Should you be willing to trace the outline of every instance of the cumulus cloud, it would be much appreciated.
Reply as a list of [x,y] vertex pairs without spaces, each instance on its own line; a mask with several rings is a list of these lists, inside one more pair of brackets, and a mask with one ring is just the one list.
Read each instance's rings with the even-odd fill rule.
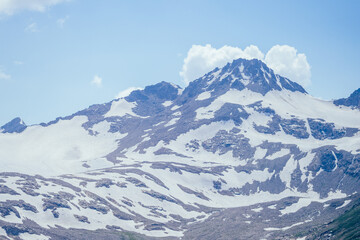
[[134,87],[130,87],[118,93],[116,97],[115,97],[116,99],[119,98],[125,97],[129,95],[132,91],[138,90],[142,90],[144,88]]
[[102,87],[102,78],[97,75],[96,74],[91,82],[91,84],[97,87]]
[[305,54],[297,53],[297,50],[293,47],[286,45],[275,45],[268,51],[265,57],[265,63],[277,73],[290,79],[291,80],[296,82],[304,86],[309,86],[311,82],[311,75],[310,66],[306,58]]
[[69,16],[67,16],[63,18],[59,18],[57,21],[57,25],[61,28],[63,28],[65,23],[69,18]]
[[24,10],[37,11],[42,12],[46,10],[48,8],[54,5],[58,4],[62,2],[68,1],[70,0],[1,0],[0,3],[0,14],[12,15],[17,12]]
[[252,45],[247,47],[243,51],[241,48],[228,46],[224,46],[218,49],[214,48],[209,44],[204,46],[200,45],[193,45],[188,52],[183,65],[180,75],[183,79],[186,84],[187,84],[191,81],[200,77],[204,74],[212,70],[216,67],[220,67],[233,60],[239,58],[251,59],[256,58],[263,58],[263,54],[257,47]]
[[205,45],[193,45],[188,52],[183,65],[180,75],[185,83],[185,85],[217,67],[221,67],[235,59],[241,58],[250,59],[258,59],[264,62],[277,73],[303,85],[307,87],[310,83],[311,72],[310,74],[310,66],[307,61],[305,55],[297,52],[297,50],[293,47],[285,45],[277,45],[273,47],[264,55],[257,46],[251,45],[242,50],[241,48],[229,46],[224,46],[218,49],[213,47],[209,44]]

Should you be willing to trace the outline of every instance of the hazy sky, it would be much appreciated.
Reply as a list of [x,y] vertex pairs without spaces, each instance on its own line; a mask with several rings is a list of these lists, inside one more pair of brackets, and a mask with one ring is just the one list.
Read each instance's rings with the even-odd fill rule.
[[[188,81],[215,65],[244,54],[260,54],[269,65],[279,66],[285,60],[292,69],[279,70],[292,76],[307,79],[306,89],[311,95],[325,99],[333,99],[347,96],[360,86],[360,78],[358,73],[360,68],[360,1],[267,1],[238,1],[209,1],[193,0],[189,1],[169,0],[159,1],[81,0],[0,0],[0,126],[18,116],[28,124],[47,122],[59,116],[69,115],[92,104],[110,101],[122,91],[130,87],[142,87],[162,81],[172,82],[184,87]],[[209,59],[219,59],[216,63],[209,64]],[[197,71],[196,64],[206,67]],[[289,52],[295,54],[291,59],[287,58]]]

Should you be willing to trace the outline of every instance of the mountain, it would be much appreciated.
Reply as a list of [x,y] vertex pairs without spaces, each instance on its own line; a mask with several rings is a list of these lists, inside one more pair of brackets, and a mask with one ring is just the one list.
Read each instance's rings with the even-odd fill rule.
[[351,94],[348,98],[344,98],[336,100],[334,102],[335,105],[339,106],[341,105],[350,107],[359,108],[360,110],[360,88],[359,88]]
[[238,59],[221,68],[217,68],[191,83],[184,89],[171,83],[163,82],[132,92],[127,96],[104,104],[97,104],[66,117],[60,117],[53,121],[31,126],[20,132],[0,132],[0,157],[2,165],[0,176],[0,235],[21,239],[207,239],[288,239],[308,229],[328,223],[352,207],[360,197],[360,110],[340,107],[331,102],[320,100],[311,96],[298,84],[276,74],[261,61]]

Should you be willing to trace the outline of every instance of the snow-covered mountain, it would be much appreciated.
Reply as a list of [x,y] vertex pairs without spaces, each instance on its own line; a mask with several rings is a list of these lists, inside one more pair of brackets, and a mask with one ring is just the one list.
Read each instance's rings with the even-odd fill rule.
[[312,227],[326,223],[343,213],[360,197],[360,110],[317,99],[309,95],[300,85],[276,74],[261,61],[238,59],[221,68],[217,68],[191,83],[184,89],[170,83],[163,82],[133,92],[125,98],[116,99],[108,103],[94,105],[70,116],[59,118],[54,121],[26,127],[21,119],[15,119],[1,128],[0,132],[0,236],[22,239],[143,239],[161,237],[168,239],[287,239],[293,236],[305,239]]

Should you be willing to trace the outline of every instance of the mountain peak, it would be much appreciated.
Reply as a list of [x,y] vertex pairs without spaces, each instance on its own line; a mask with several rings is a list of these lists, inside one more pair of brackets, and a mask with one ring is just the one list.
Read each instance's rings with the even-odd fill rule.
[[221,93],[230,89],[236,89],[240,90],[247,89],[264,95],[268,92],[272,90],[280,91],[284,89],[294,92],[306,93],[305,89],[299,84],[277,74],[263,62],[257,59],[248,60],[239,58],[221,68],[216,68],[202,77],[190,83],[188,91],[193,94],[198,91],[220,91]]
[[0,130],[4,133],[19,133],[23,131],[27,128],[27,126],[21,118],[17,117],[15,118],[1,127],[0,126]]

